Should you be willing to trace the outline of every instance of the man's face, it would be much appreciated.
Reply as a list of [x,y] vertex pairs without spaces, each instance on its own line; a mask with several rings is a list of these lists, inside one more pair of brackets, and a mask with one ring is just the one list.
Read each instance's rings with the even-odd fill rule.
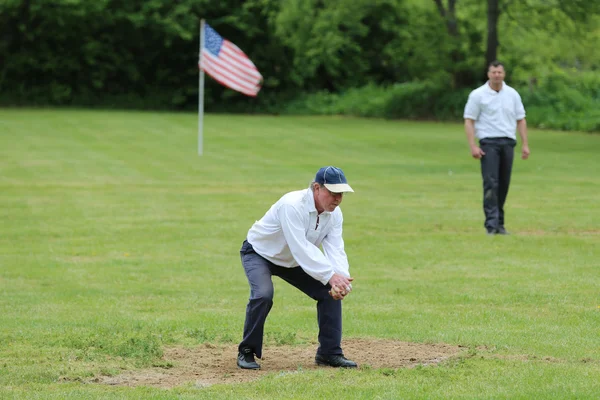
[[315,184],[314,190],[315,206],[319,212],[326,211],[330,212],[334,211],[337,206],[339,206],[342,201],[343,197],[343,193],[336,193],[329,191],[326,187]]
[[496,84],[502,83],[504,79],[505,75],[505,72],[503,66],[499,66],[495,67],[494,66],[490,66],[488,70],[488,77],[491,83]]

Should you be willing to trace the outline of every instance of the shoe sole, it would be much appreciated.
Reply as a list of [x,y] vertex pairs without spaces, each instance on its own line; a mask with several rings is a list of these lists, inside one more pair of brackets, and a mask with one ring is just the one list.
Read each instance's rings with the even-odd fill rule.
[[334,366],[326,363],[320,362],[316,362],[316,365],[321,366],[323,366],[335,368],[356,368],[359,366]]
[[239,369],[252,370],[258,370],[262,368],[260,366],[253,368],[243,367],[238,364],[237,366]]

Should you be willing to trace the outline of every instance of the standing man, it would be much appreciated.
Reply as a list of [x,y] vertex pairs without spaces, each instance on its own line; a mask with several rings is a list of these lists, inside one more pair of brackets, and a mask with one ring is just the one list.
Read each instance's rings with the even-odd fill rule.
[[307,189],[287,193],[276,202],[259,221],[255,222],[249,231],[240,251],[242,264],[250,286],[250,296],[246,311],[243,339],[239,346],[237,366],[244,369],[259,369],[260,365],[255,360],[255,356],[262,358],[264,324],[273,304],[274,289],[271,276],[277,276],[299,289],[317,302],[318,337],[319,343],[315,359],[318,365],[351,368],[357,367],[356,363],[345,358],[341,348],[342,326],[342,300],[352,289],[348,262],[342,237],[343,216],[339,206],[345,192],[353,192],[342,170],[332,166],[320,168],[314,180]]
[[[519,132],[522,144],[521,156],[524,160],[528,158],[530,153],[527,136],[527,126],[525,116],[525,110],[520,96],[516,90],[504,83],[505,71],[502,63],[495,61],[488,66],[488,81],[482,86],[474,90],[470,94],[464,111],[465,129],[472,157],[481,160],[481,170],[483,181],[483,206],[485,217],[484,225],[488,234],[508,234],[504,225],[504,205],[509,189],[516,139],[515,129]],[[475,141],[475,137],[479,138],[479,147]]]

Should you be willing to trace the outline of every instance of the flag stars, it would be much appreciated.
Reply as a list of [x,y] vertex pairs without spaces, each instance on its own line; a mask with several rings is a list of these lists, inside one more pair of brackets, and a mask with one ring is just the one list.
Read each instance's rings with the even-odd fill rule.
[[205,47],[208,51],[218,57],[223,42],[223,38],[213,29],[209,26],[205,26]]

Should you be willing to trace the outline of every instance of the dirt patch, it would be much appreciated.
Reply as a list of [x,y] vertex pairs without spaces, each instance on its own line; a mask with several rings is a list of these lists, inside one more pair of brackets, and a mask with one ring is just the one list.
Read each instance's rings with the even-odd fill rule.
[[[261,365],[261,370],[242,370],[236,367],[237,345],[207,345],[194,348],[186,348],[178,347],[165,349],[163,362],[173,366],[169,368],[157,367],[143,370],[127,371],[117,376],[102,376],[94,378],[93,382],[102,384],[132,386],[147,386],[169,388],[189,383],[202,387],[218,383],[225,384],[245,382],[258,379],[266,374],[285,372],[296,372],[320,368],[313,362],[317,345],[264,347],[262,360],[257,360]],[[393,369],[438,363],[460,353],[461,347],[442,344],[421,344],[387,340],[349,339],[343,342],[344,352],[346,356],[359,364],[359,368],[389,368]]]

